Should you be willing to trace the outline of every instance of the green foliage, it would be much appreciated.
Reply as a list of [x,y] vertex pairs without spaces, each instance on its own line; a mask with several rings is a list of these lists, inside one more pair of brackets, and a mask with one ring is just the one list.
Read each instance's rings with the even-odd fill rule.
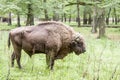
[[[74,29],[80,32],[83,34],[86,40],[87,48],[87,52],[78,56],[73,53],[74,54],[70,54],[62,60],[58,60],[55,62],[54,71],[50,71],[46,69],[45,56],[44,54],[37,54],[33,56],[31,57],[33,58],[29,58],[27,54],[23,51],[22,52],[21,62],[23,67],[21,70],[19,70],[16,63],[15,62],[15,67],[13,68],[10,67],[10,71],[9,80],[84,80],[90,80],[97,79],[99,75],[99,80],[110,80],[111,76],[112,77],[113,73],[114,75],[112,80],[119,80],[120,76],[120,64],[119,66],[120,57],[119,59],[120,53],[119,55],[120,49],[120,41],[119,43],[120,38],[119,36],[119,40],[113,41],[115,40],[105,39],[97,39],[95,38],[96,34],[90,34],[90,28],[80,28],[74,27]],[[6,80],[7,78],[8,73],[10,64],[10,57],[13,51],[12,46],[10,50],[8,50],[7,45],[8,31],[0,31],[0,46],[1,44],[0,51],[0,80]],[[113,34],[116,35],[116,32],[119,30],[115,28],[109,28],[109,30],[107,30],[109,34]],[[114,72],[116,68],[116,72],[114,73]],[[114,37],[113,35],[112,37]],[[33,71],[32,69],[33,67]]]
[[[44,9],[47,9],[49,17],[52,18],[53,14],[54,16],[53,12],[57,13],[57,14],[61,15],[65,13],[67,14],[67,16],[68,18],[70,14],[72,14],[71,17],[74,18],[77,16],[76,13],[77,15],[76,11],[77,13],[76,5],[66,6],[68,7],[64,6],[67,4],[76,2],[76,0],[46,0],[46,3],[43,2],[43,0],[0,0],[0,13],[2,16],[6,16],[6,14],[8,14],[10,12],[14,13],[12,14],[16,14],[18,13],[22,15],[26,16],[27,12],[27,4],[32,4],[33,12],[35,17],[40,18],[38,17],[43,17],[44,15]],[[79,0],[82,2],[94,4],[86,7],[88,8],[86,8],[89,13],[93,13],[91,11],[93,7],[93,5],[97,4],[98,6],[102,8],[106,8],[106,12],[109,8],[114,8],[115,6],[118,16],[120,13],[119,14],[120,8],[120,4],[119,6],[120,1],[118,0],[105,0],[97,1],[93,0],[95,1],[91,0]],[[80,5],[80,15],[83,16],[84,6]],[[113,13],[113,10],[112,11]]]

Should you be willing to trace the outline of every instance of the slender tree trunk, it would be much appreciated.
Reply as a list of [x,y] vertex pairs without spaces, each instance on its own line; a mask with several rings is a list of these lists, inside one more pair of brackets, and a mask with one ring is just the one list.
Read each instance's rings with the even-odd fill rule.
[[0,17],[0,23],[2,21],[2,17]]
[[83,16],[83,24],[87,24],[87,14],[85,10],[84,9]]
[[71,21],[71,13],[69,16],[69,24]]
[[20,27],[21,26],[20,21],[20,14],[18,12],[17,17],[17,27]]
[[114,15],[112,18],[112,23],[116,22],[114,20]]
[[49,21],[48,13],[46,9],[44,9],[45,17],[46,22],[48,19]]
[[92,20],[91,15],[91,13],[89,13],[88,25],[89,23],[91,25]]
[[53,19],[54,21],[58,21],[59,20],[59,16],[54,10],[53,15]]
[[95,5],[94,8],[93,15],[93,19],[92,28],[91,32],[94,33],[98,32],[97,31],[97,5]]
[[106,28],[105,23],[105,9],[102,9],[102,13],[103,14],[99,15],[98,20],[99,31],[99,35],[98,38],[106,37],[105,36],[105,26]]
[[118,24],[120,21],[120,16],[118,16]]
[[66,17],[66,13],[64,13],[64,19],[65,23],[67,19]]
[[61,18],[61,22],[63,22],[64,16],[62,13]]
[[12,25],[12,23],[11,12],[9,12],[8,23],[8,25]]
[[[77,18],[78,26],[79,28],[81,24],[80,23],[80,12],[79,14],[80,11],[79,4],[77,4]],[[79,3],[79,0],[77,0],[77,3]]]
[[27,19],[26,25],[34,25],[34,17],[33,13],[32,4],[28,4],[27,9],[28,7]]
[[111,9],[110,7],[106,20],[106,24],[109,25],[109,20]]
[[34,25],[34,15],[32,13],[30,20],[30,25]]
[[115,19],[115,23],[117,26],[117,19],[116,8],[114,8],[114,13]]
[[[45,19],[46,21],[49,20],[48,13],[47,9],[44,9]],[[46,1],[48,0],[44,0],[44,3],[48,2]]]

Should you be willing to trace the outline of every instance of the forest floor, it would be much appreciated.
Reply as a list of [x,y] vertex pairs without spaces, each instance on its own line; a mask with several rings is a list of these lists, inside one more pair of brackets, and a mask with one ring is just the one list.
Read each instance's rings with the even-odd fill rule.
[[7,46],[8,32],[10,31],[0,31],[0,80],[120,80],[120,28],[107,28],[106,31],[107,38],[101,39],[97,39],[98,33],[94,34],[91,34],[91,28],[89,27],[85,27],[77,28],[79,27],[74,27],[74,29],[82,34],[85,38],[85,39],[87,46],[87,50],[85,53],[78,56],[73,53],[74,54],[70,54],[62,60],[58,60],[55,62],[54,71],[50,71],[46,69],[45,55],[43,54],[38,54],[34,55],[31,59],[24,51],[22,51],[21,62],[23,68],[22,69],[18,69],[18,67],[16,63],[15,62],[15,67],[12,68],[10,64],[10,57],[12,53],[13,49],[11,45],[10,51]]

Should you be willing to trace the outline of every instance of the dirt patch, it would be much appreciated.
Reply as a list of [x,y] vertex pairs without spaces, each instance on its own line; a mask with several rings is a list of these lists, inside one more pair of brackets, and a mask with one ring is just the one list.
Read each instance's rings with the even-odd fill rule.
[[[106,37],[107,38],[111,40],[118,41],[120,41],[120,34],[107,34]],[[86,38],[90,38],[91,37],[95,39],[97,39],[98,35],[98,33],[93,34],[84,35]]]
[[120,35],[118,34],[109,34],[111,35],[107,35],[109,39],[110,38],[111,40],[120,41]]

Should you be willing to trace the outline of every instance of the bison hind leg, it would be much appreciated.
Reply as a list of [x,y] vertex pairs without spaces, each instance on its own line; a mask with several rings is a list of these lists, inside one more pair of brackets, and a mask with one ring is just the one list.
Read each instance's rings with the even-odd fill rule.
[[11,66],[14,67],[14,63],[15,57],[14,51],[11,56]]
[[20,63],[21,53],[21,48],[16,48],[11,56],[12,64],[13,67],[14,65],[14,61],[16,58],[17,64],[20,70],[22,68]]

